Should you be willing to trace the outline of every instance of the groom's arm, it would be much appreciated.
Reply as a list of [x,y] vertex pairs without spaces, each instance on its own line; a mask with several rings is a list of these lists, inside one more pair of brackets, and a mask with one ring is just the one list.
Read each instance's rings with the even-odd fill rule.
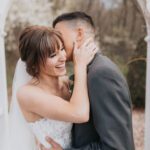
[[93,72],[90,78],[89,76],[89,91],[91,106],[92,116],[93,114],[94,125],[99,136],[99,141],[96,142],[77,149],[72,148],[68,150],[123,150],[134,150],[134,146],[132,130],[132,123],[131,104],[130,95],[128,89],[128,87],[125,81],[121,76],[121,75],[117,73],[115,77],[115,72],[108,71],[108,73],[105,69],[104,71],[98,71],[94,73]]

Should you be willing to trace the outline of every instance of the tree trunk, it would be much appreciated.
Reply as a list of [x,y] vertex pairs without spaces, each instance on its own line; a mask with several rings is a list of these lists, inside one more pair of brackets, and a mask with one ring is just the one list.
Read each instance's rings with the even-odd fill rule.
[[132,19],[133,21],[131,23],[130,36],[131,40],[134,36],[134,32],[136,27],[137,16],[136,9],[134,7],[132,10]]
[[127,4],[127,0],[123,0],[123,7],[124,11],[123,16],[123,27],[126,28],[127,22],[127,17],[128,9],[127,11],[128,7]]

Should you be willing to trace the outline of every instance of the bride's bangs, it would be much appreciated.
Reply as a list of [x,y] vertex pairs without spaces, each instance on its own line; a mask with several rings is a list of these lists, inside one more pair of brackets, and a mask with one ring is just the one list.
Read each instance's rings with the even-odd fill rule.
[[[45,35],[46,38],[41,39],[41,43],[40,46],[43,50],[43,55],[42,53],[41,58],[42,60],[44,66],[46,62],[46,59],[52,57],[50,56],[56,52],[56,51],[60,49],[62,45],[64,45],[61,35],[56,31],[52,30],[51,29],[49,33],[46,37]],[[46,32],[45,34],[47,34]]]
[[50,58],[53,53],[54,53],[61,48],[62,45],[64,45],[63,42],[62,38],[60,33],[51,28],[43,26],[39,26],[35,25],[36,26],[30,26],[24,29],[21,34],[19,40],[19,50],[21,58],[26,64],[27,68],[27,72],[34,77],[39,75],[41,66],[45,67],[47,58]]

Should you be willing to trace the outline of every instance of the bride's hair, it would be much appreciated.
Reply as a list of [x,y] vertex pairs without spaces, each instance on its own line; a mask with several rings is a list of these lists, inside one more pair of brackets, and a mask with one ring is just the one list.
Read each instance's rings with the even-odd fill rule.
[[49,57],[58,49],[60,48],[60,43],[64,44],[60,33],[51,28],[43,26],[39,26],[35,25],[37,26],[30,26],[24,29],[21,34],[19,38],[19,49],[21,60],[25,62],[26,64],[26,70],[31,76],[36,77],[38,78],[40,71],[41,65],[45,67],[46,59]]

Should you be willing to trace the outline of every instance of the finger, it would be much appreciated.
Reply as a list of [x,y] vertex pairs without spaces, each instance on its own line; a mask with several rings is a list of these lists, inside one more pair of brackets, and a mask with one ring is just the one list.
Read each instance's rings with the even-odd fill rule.
[[57,144],[53,141],[52,140],[51,144],[53,148],[57,148],[58,146],[58,144]]
[[85,48],[88,49],[89,51],[95,49],[96,47],[95,43],[91,42],[93,43],[91,43]]
[[46,137],[46,141],[52,146],[50,147],[56,147],[56,145],[52,138],[48,137]]
[[73,51],[75,48],[75,42],[73,42]]
[[86,47],[94,40],[92,39],[94,38],[90,37],[83,43],[82,47]]
[[51,138],[47,136],[46,139],[47,142],[51,144],[52,140],[53,142],[52,138]]
[[87,53],[92,54],[93,54],[93,51],[95,54],[96,46],[95,44],[90,44],[90,47],[89,45],[86,51]]
[[79,51],[77,47],[77,43],[75,41],[73,44],[73,56],[75,56],[78,52],[79,54]]
[[96,48],[94,49],[93,50],[91,55],[93,58],[98,51],[97,48]]
[[41,144],[40,145],[40,150],[51,150],[46,148]]
[[52,138],[48,137],[46,137],[47,142],[51,144],[52,147],[57,148],[58,145],[59,147],[59,144],[55,142]]
[[88,48],[92,51],[96,48],[95,44],[90,44],[90,46]]
[[78,49],[77,46],[77,42],[75,40],[73,43],[73,50],[77,50]]
[[61,146],[53,140],[52,141],[52,146],[56,148]]
[[98,48],[94,47],[93,47],[91,51],[90,49],[90,53],[93,58],[98,51]]
[[95,53],[99,52],[98,51],[98,48],[96,47],[94,47],[92,51]]
[[93,42],[89,44],[88,47],[97,47],[95,43]]
[[97,53],[99,49],[98,48],[95,44],[94,44],[92,48],[92,51],[95,53]]

